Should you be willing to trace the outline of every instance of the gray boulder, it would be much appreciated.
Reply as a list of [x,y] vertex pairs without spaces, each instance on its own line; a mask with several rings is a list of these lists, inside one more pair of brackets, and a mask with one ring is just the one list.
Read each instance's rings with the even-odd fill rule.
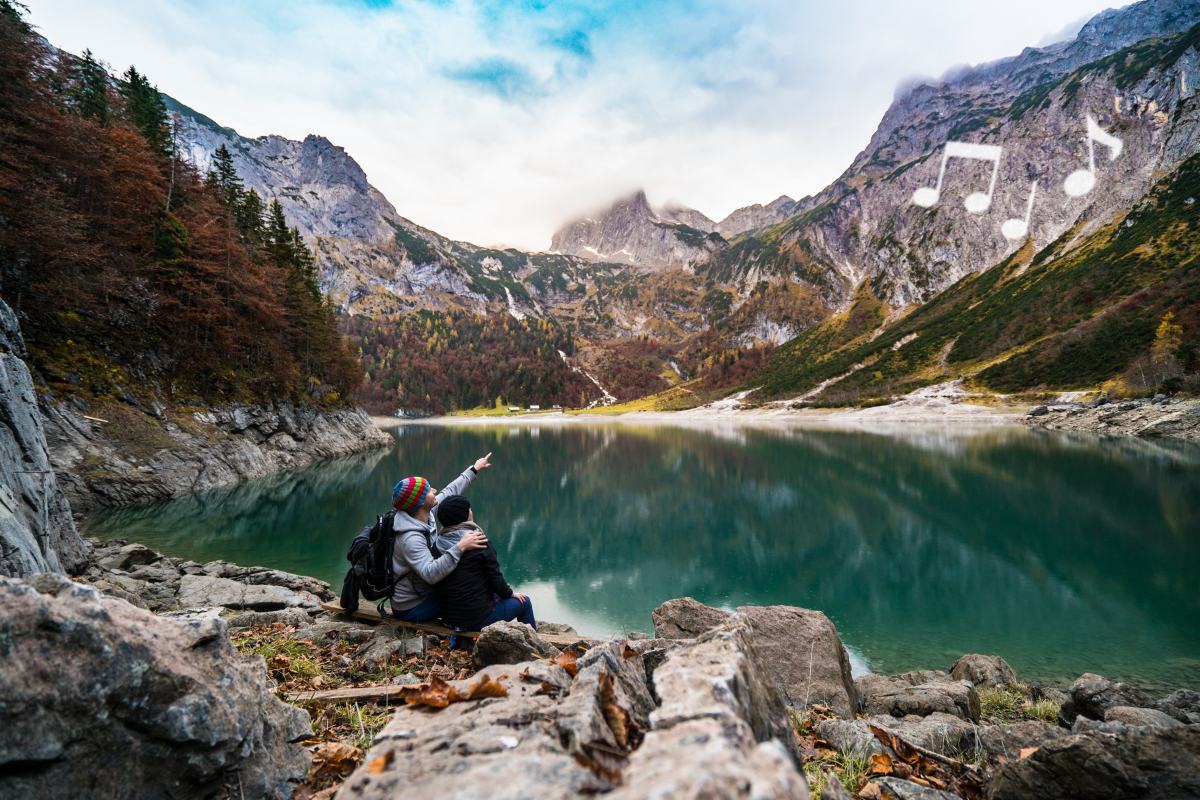
[[1095,720],[1103,720],[1107,709],[1117,706],[1149,707],[1153,704],[1148,694],[1137,688],[1090,673],[1085,673],[1070,686],[1068,700],[1062,704],[1060,711],[1060,722],[1069,727],[1074,721],[1076,717],[1081,715]]
[[561,651],[540,637],[531,627],[518,622],[508,621],[494,623],[484,628],[476,642],[473,657],[477,666],[488,666],[494,664],[516,664],[535,658],[554,658]]
[[308,612],[301,608],[287,608],[282,610],[272,611],[246,611],[232,615],[225,620],[230,628],[241,628],[279,623],[301,629],[310,625],[312,618]]
[[661,704],[650,716],[650,726],[641,745],[629,758],[622,786],[611,795],[622,800],[650,797],[692,798],[743,797],[764,798],[808,798],[807,784],[797,768],[800,763],[784,698],[745,618],[738,614],[728,623],[669,653],[654,674],[654,686]]
[[1144,800],[1173,800],[1200,796],[1200,727],[1183,725],[1171,728],[1129,727],[1122,731],[1072,734],[1046,742],[1028,757],[1003,764],[991,776],[987,790],[989,800],[1119,800],[1125,798]]
[[893,777],[881,777],[871,781],[880,788],[882,797],[888,800],[959,800],[958,796],[952,793]]
[[100,546],[96,548],[95,557],[95,564],[104,570],[117,570],[128,571],[142,565],[147,565],[158,561],[163,557],[158,553],[143,545],[135,543],[126,544],[115,542],[110,546]]
[[[410,706],[398,710],[356,772],[339,788],[337,799],[382,800],[400,795],[460,798],[574,798],[595,793],[626,800],[654,797],[693,799],[735,797],[807,800],[807,785],[798,769],[785,702],[753,645],[748,626],[741,620],[692,640],[653,644],[616,640],[597,645],[577,660],[577,676],[546,660],[487,666],[479,675],[505,686],[505,696],[454,703],[438,711]],[[665,654],[655,673],[656,700],[639,647]],[[464,690],[480,677],[454,684]]]
[[690,597],[671,599],[662,604],[651,613],[656,638],[671,639],[685,639],[694,638],[726,622],[731,613],[707,606]]
[[869,730],[868,725],[873,725],[896,734],[909,743],[939,753],[957,758],[964,755],[973,756],[977,746],[977,727],[959,716],[937,712],[925,717],[910,716],[901,718],[879,715],[866,719],[844,720],[821,720],[814,725],[815,733],[845,755],[865,757],[871,754],[884,752],[885,748]]
[[1157,701],[1155,707],[1182,722],[1189,724],[1200,724],[1200,692],[1192,690],[1178,690]]
[[[507,689],[504,697],[455,703],[439,710],[408,706],[399,708],[381,732],[361,765],[336,792],[337,799],[390,800],[395,797],[489,798],[493,800],[523,800],[528,797],[565,798],[605,791],[613,786],[611,778],[588,767],[563,746],[561,735],[569,733],[558,725],[561,691],[553,687],[570,687],[572,679],[557,665],[536,662],[520,664],[500,664],[484,668],[472,681],[484,678],[498,681]],[[467,682],[455,682],[465,689]]]
[[318,608],[321,601],[315,596],[305,591],[297,591],[274,585],[252,585],[233,580],[205,575],[185,575],[181,578],[177,602],[183,608],[194,606],[217,605],[236,610],[270,611],[296,607],[305,608]]
[[23,360],[26,354],[17,319],[7,304],[0,300],[0,575],[25,576],[43,572],[77,572],[85,566],[90,548],[78,534],[66,497],[61,490],[51,464],[42,417],[30,372]]
[[0,579],[0,797],[143,797],[180,798],[223,796],[254,798],[290,798],[294,782],[304,778],[309,764],[305,751],[295,742],[309,734],[307,713],[277,700],[261,658],[245,658],[232,649],[224,623],[210,610],[177,619],[161,618],[59,576],[44,575],[24,581]]
[[1115,706],[1105,710],[1104,721],[1109,722],[1120,722],[1132,726],[1174,727],[1182,725],[1183,723],[1163,712],[1156,709],[1125,706]]
[[1021,750],[1031,747],[1039,747],[1046,742],[1069,734],[1063,728],[1037,720],[1022,720],[1017,722],[980,726],[977,731],[977,738],[979,750],[982,756],[989,761],[1010,760],[1019,758]]
[[977,722],[980,714],[979,698],[973,685],[967,681],[956,681],[922,672],[892,676],[866,675],[855,680],[860,707],[866,714],[879,714],[900,717],[910,715],[927,716],[937,711]]
[[1018,675],[1002,657],[994,655],[966,654],[954,662],[950,669],[950,676],[955,680],[965,680],[977,687],[999,687],[1019,685]]
[[423,653],[425,642],[423,637],[396,638],[384,634],[372,638],[361,645],[351,657],[358,668],[367,672],[381,672],[390,665],[398,664],[406,657]]
[[824,704],[843,718],[853,718],[858,701],[847,652],[832,621],[822,612],[790,606],[742,606],[735,612],[748,622],[756,645],[765,663],[773,670],[789,700],[796,705]]
[[669,639],[693,638],[727,622],[736,615],[750,624],[756,644],[766,663],[770,665],[790,701],[798,705],[821,703],[828,706],[843,718],[852,718],[857,704],[855,685],[852,678],[848,655],[832,622],[822,612],[791,606],[741,606],[733,614],[705,606],[689,597],[668,601],[652,612],[656,636]]

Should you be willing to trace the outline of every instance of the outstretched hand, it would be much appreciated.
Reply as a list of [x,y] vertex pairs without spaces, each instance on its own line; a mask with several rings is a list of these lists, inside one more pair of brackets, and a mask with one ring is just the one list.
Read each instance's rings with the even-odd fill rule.
[[490,452],[475,461],[473,465],[477,473],[490,467],[491,465],[490,460],[492,453]]

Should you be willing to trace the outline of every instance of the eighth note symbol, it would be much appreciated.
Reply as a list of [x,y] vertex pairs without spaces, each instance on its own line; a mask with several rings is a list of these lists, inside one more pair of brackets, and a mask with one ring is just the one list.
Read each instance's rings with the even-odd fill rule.
[[1033,180],[1027,204],[1024,219],[1010,218],[1002,224],[1001,231],[1005,238],[1012,240],[1018,240],[1024,238],[1028,232],[1038,182]]
[[939,172],[936,187],[920,187],[912,194],[912,203],[927,208],[936,204],[939,200],[947,163],[950,158],[961,158],[992,162],[993,166],[988,192],[975,192],[965,198],[964,205],[968,212],[977,214],[984,213],[990,207],[996,183],[1002,150],[1001,146],[977,144],[954,141],[946,142]]
[[1089,165],[1087,169],[1082,169],[1071,173],[1065,180],[1063,185],[1064,191],[1069,197],[1079,197],[1090,192],[1096,184],[1095,169],[1094,142],[1099,142],[1110,148],[1109,161],[1113,161],[1121,155],[1123,148],[1123,142],[1115,136],[1100,128],[1089,113],[1086,117],[1087,134],[1086,138],[1089,154]]

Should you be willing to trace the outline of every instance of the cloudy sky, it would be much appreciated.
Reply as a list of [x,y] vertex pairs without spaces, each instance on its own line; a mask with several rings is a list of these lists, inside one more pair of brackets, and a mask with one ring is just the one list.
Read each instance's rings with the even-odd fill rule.
[[646,2],[581,0],[27,0],[31,20],[53,44],[77,53],[87,47],[119,72],[133,63],[165,92],[245,135],[319,133],[346,148],[405,217],[459,240],[544,250],[558,225],[642,186],[654,205],[678,201],[718,219],[741,205],[813,193],[835,178],[864,146],[900,83],[917,75],[937,76],[958,65],[988,61],[1072,35],[1087,17],[1121,0],[655,0]]

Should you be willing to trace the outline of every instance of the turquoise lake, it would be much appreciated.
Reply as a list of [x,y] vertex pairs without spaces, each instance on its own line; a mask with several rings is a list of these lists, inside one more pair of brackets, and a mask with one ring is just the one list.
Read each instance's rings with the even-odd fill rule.
[[1065,684],[1085,670],[1157,687],[1200,687],[1200,447],[1188,443],[1078,438],[1006,427],[969,435],[914,431],[896,435],[808,429],[694,428],[613,424],[546,426],[503,424],[492,427],[403,426],[394,430],[395,448],[324,463],[308,469],[152,505],[97,512],[84,522],[91,535],[127,538],[179,557],[263,565],[320,577],[340,588],[347,546],[357,530],[388,508],[391,484],[407,474],[426,475],[439,489],[481,454],[494,450],[493,464],[469,490],[478,521],[493,540],[510,583],[531,595],[539,618],[569,623],[588,634],[651,630],[650,610],[669,598],[690,595],[710,605],[790,604],[823,610],[834,620],[860,671],[894,672],[916,668],[945,668],[963,652],[1000,653],[1029,681]]

